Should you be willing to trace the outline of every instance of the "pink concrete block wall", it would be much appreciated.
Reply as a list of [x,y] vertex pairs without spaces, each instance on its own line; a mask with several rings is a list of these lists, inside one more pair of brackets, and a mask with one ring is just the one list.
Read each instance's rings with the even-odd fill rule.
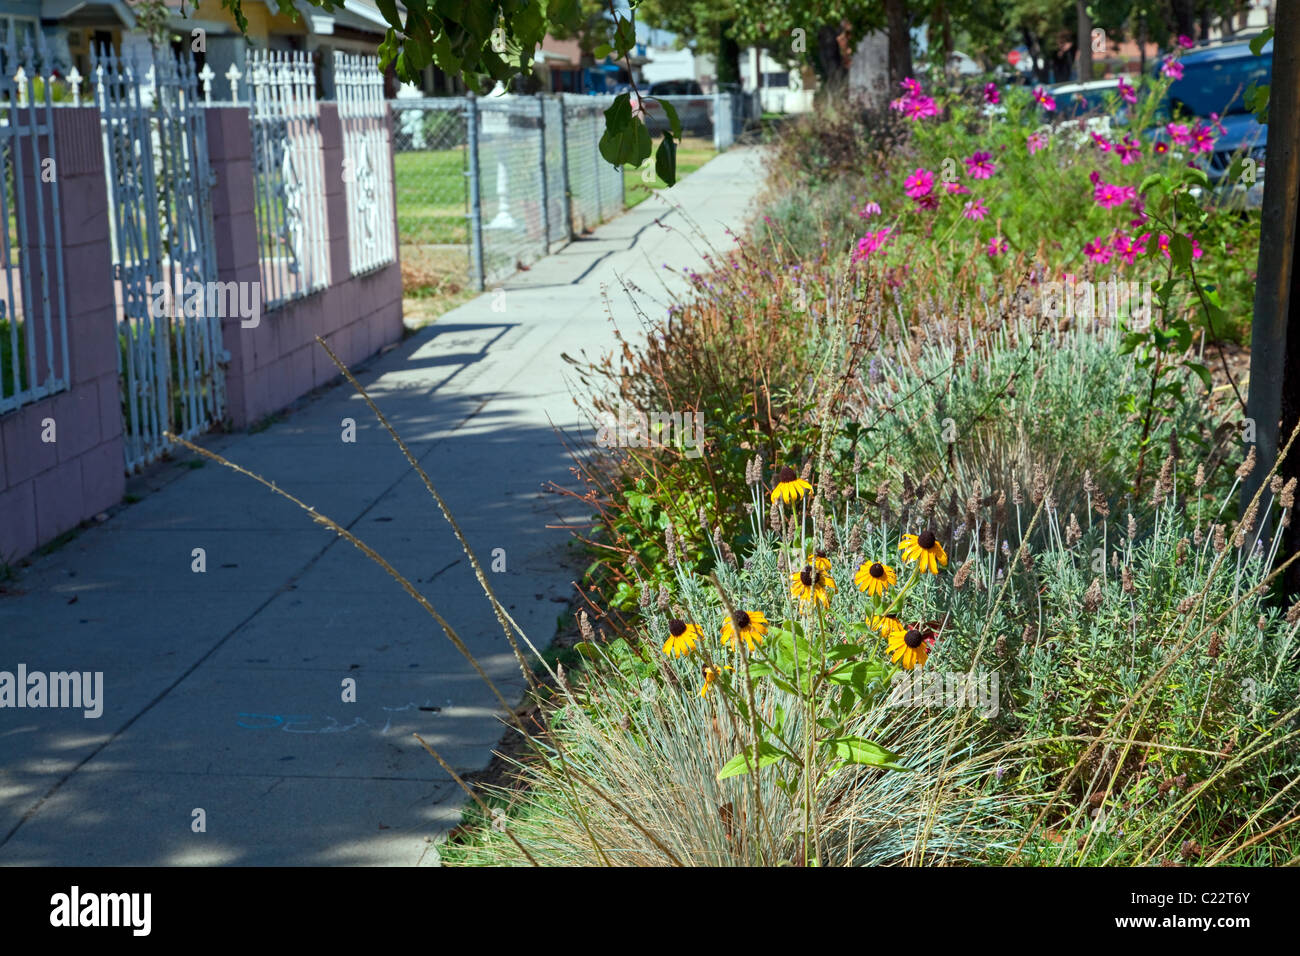
[[[0,416],[0,561],[14,561],[120,500],[125,486],[124,459],[116,353],[117,347],[111,254],[108,244],[108,210],[98,112],[94,108],[59,109],[53,115],[60,205],[59,218],[63,248],[70,381],[68,389]],[[53,203],[42,205],[28,201],[28,214],[43,215],[46,227],[46,247],[24,249],[24,255],[49,267],[54,233]],[[47,419],[54,422],[56,440],[50,444],[42,440]],[[30,196],[40,180],[29,179],[26,184]]]
[[[356,365],[403,336],[401,271],[397,262],[359,277],[350,274],[345,185],[343,181],[343,129],[334,103],[320,105],[319,129],[321,138],[327,256],[331,282],[326,288],[264,312],[256,328],[243,328],[236,316],[223,320],[223,341],[232,358],[226,372],[228,414],[232,427],[245,428],[340,374],[314,337],[320,335],[347,365]],[[257,252],[257,231],[248,110],[232,107],[207,110],[209,152],[217,183],[212,199],[220,281],[261,281]],[[396,229],[395,206],[391,221]]]

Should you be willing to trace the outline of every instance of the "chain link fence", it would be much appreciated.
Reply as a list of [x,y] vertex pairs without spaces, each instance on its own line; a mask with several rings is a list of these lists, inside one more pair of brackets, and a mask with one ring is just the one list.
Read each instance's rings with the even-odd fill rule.
[[[547,255],[554,245],[581,234],[624,210],[624,171],[605,162],[598,149],[611,96],[562,95],[405,98],[392,100],[399,241],[407,285],[429,285],[448,281],[480,289]],[[732,145],[743,120],[732,93],[671,97],[685,131],[712,139],[719,151]],[[664,112],[650,104],[646,116],[653,133],[668,126]]]

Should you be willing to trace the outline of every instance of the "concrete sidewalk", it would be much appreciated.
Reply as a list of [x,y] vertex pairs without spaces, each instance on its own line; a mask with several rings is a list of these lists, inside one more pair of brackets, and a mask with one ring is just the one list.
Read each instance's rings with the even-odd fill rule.
[[[424,735],[458,771],[483,769],[503,729],[490,692],[424,611],[371,561],[288,502],[228,469],[209,463],[180,475],[26,569],[0,593],[0,671],[103,671],[103,715],[89,720],[78,710],[0,709],[0,864],[91,865],[226,864],[429,864],[437,860],[431,839],[458,822],[463,793],[411,735]],[[625,277],[662,301],[663,267],[699,267],[702,247],[680,213],[654,197],[507,283],[448,314],[370,365],[359,377],[430,474],[485,566],[503,548],[507,570],[492,576],[496,591],[537,646],[548,644],[580,571],[562,525],[584,520],[571,499],[541,492],[547,481],[573,487],[567,454],[555,430],[579,426],[560,353],[597,355],[611,344],[610,310],[630,335],[638,329],[616,279]],[[522,692],[523,678],[458,543],[415,474],[351,388],[342,384],[302,404],[262,432],[213,437],[203,443],[299,497],[359,536],[411,579],[458,631],[509,699]],[[730,248],[760,181],[757,150],[739,147],[713,160],[666,194],[687,211],[716,249]],[[342,701],[344,678],[356,679],[356,703]],[[347,418],[356,422],[356,443],[340,440]],[[206,552],[206,572],[192,571],[196,547]],[[197,809],[205,816],[206,833],[191,829]]]

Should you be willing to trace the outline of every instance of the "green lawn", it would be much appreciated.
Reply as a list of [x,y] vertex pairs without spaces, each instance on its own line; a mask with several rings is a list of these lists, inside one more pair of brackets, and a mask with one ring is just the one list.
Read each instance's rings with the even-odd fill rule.
[[441,150],[400,152],[395,155],[395,181],[399,242],[403,244],[464,244],[468,242],[465,163],[464,147]]
[[[706,163],[717,155],[711,138],[686,136],[678,148],[677,159],[677,169],[679,180]],[[646,183],[643,179],[643,172],[638,169],[625,169],[625,196],[626,208],[631,208],[648,198],[654,190],[665,188],[666,184],[655,175],[652,183]],[[653,156],[650,168],[653,169]]]

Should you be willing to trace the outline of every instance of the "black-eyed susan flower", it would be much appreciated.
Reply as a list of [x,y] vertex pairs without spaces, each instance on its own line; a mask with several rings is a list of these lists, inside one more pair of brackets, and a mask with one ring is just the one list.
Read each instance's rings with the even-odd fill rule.
[[895,632],[906,632],[906,626],[896,617],[892,615],[873,615],[868,621],[868,626],[882,635],[886,640],[890,639]]
[[859,590],[867,592],[870,596],[875,597],[882,595],[888,588],[894,586],[897,582],[897,575],[893,568],[880,562],[864,562],[856,573],[854,579]]
[[888,651],[893,661],[908,670],[924,665],[934,640],[934,633],[925,631],[918,627],[900,627],[892,629],[888,636]]
[[829,606],[830,593],[836,590],[835,582],[828,573],[809,564],[801,570],[792,573],[791,595],[802,602],[816,602],[825,607]]
[[947,566],[948,556],[932,531],[927,530],[918,535],[903,535],[899,545],[902,560],[909,563],[916,562],[920,571],[938,574],[938,568]]
[[816,549],[808,558],[807,563],[811,565],[818,571],[829,572],[831,567],[831,563],[825,550],[821,549]]
[[669,637],[663,646],[663,652],[668,655],[679,657],[689,654],[694,650],[696,642],[700,637],[700,631],[696,625],[687,623],[679,619],[673,619],[668,623]]
[[775,504],[778,498],[788,504],[792,504],[812,489],[811,484],[799,477],[797,473],[789,466],[783,466],[777,476],[777,483],[771,494],[771,501]]
[[722,671],[726,670],[729,671],[734,669],[730,666],[720,666],[706,664],[702,666],[702,675],[704,680],[704,684],[700,691],[700,696],[705,696],[713,683],[721,676]]
[[749,612],[738,610],[725,620],[721,630],[722,642],[730,648],[737,635],[745,641],[750,652],[754,651],[757,643],[761,643],[767,629],[767,620],[762,612]]

